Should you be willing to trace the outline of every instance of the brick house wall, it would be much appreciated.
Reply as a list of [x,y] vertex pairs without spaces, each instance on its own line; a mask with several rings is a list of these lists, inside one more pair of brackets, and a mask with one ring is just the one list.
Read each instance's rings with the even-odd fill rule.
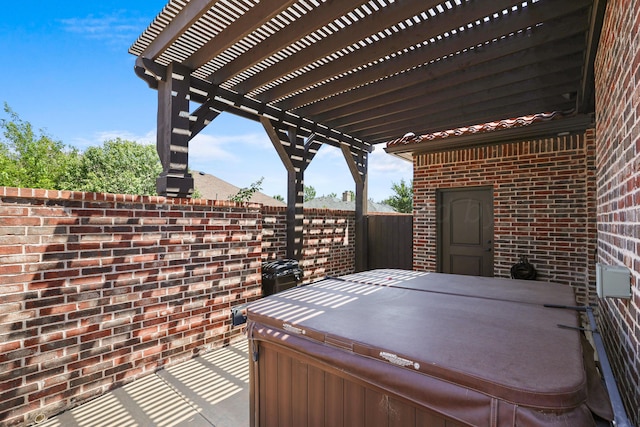
[[437,265],[436,255],[437,243],[436,191],[440,189],[482,186],[493,188],[494,210],[494,276],[499,277],[510,277],[510,268],[524,254],[536,268],[539,279],[573,286],[581,303],[591,300],[595,291],[594,278],[596,245],[595,240],[595,138],[593,130],[588,130],[585,134],[516,142],[439,152],[414,155],[414,270],[436,271]]
[[[52,415],[168,365],[182,361],[242,337],[242,328],[231,328],[230,308],[261,296],[261,261],[286,255],[286,209],[234,204],[230,202],[23,189],[0,187],[0,425],[28,425],[40,414]],[[305,221],[305,257],[302,262],[306,282],[329,275],[354,272],[354,212],[307,210]]]
[[630,419],[636,426],[640,426],[640,98],[640,4],[636,1],[610,0],[607,5],[604,23],[595,64],[597,135],[596,141],[597,175],[598,262],[610,265],[627,266],[631,271],[632,296],[631,300],[599,299],[599,321],[604,337],[605,343]]

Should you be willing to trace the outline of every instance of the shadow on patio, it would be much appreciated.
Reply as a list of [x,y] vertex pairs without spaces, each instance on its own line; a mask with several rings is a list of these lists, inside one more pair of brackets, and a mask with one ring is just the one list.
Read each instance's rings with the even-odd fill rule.
[[57,416],[40,425],[48,427],[101,426],[123,427],[128,426],[206,426],[225,427],[249,425],[249,380],[247,340],[242,340],[231,345],[211,352],[182,363],[160,370],[153,374],[114,390],[102,396]]

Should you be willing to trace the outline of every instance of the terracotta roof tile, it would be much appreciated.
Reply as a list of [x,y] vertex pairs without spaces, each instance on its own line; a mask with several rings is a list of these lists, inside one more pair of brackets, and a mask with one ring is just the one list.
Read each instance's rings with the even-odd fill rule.
[[490,132],[506,129],[528,126],[535,123],[549,121],[569,116],[572,113],[554,112],[549,113],[542,113],[497,121],[471,126],[436,132],[424,135],[417,135],[409,133],[400,138],[391,141],[387,143],[387,147],[399,146],[422,143],[422,142],[459,136]]

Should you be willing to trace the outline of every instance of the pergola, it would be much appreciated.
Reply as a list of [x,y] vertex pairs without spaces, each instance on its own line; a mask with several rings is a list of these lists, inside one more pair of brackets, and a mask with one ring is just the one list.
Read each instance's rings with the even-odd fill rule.
[[[356,269],[361,268],[365,253],[362,224],[367,198],[367,158],[374,146],[411,133],[418,135],[509,118],[540,113],[562,112],[562,119],[540,123],[525,130],[540,135],[582,131],[593,123],[594,99],[593,66],[606,0],[233,0],[171,0],[129,50],[137,57],[135,72],[158,92],[157,147],[164,170],[157,181],[158,193],[186,198],[192,191],[193,181],[188,172],[188,142],[223,111],[261,122],[288,172],[288,257],[299,258],[302,247],[303,172],[323,143],[342,149],[356,186]],[[519,136],[511,130],[510,139]]]

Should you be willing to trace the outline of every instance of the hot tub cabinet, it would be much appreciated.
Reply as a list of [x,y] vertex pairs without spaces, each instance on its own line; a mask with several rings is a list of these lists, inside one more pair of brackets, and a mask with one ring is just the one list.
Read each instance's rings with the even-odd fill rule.
[[548,283],[427,273],[398,270],[375,270],[337,278],[331,278],[273,295],[250,305],[247,312],[250,351],[251,425],[255,427],[318,426],[334,427],[421,426],[594,426],[593,408],[607,399],[598,380],[592,381],[591,369],[585,364],[578,315],[573,309],[546,308],[543,304],[576,305],[571,287]]

